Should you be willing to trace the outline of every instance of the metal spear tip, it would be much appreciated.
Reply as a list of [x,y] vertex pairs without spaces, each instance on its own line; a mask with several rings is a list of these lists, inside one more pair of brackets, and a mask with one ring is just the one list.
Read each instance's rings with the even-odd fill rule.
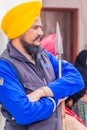
[[63,54],[63,51],[62,40],[60,31],[59,24],[57,21],[56,30],[56,37],[55,50],[56,54],[61,55],[59,54]]

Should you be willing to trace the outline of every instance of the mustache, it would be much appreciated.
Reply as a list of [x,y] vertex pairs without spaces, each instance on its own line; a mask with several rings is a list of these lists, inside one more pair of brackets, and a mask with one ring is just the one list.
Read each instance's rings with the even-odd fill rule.
[[40,35],[39,35],[32,41],[35,41],[39,39],[41,41],[42,40],[42,36]]

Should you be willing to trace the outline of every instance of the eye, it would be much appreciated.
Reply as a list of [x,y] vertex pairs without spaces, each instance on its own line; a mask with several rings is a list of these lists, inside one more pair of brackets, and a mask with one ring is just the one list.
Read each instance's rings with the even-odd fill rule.
[[32,28],[36,30],[40,28],[42,30],[43,30],[43,26],[33,26]]
[[35,25],[31,27],[33,28],[31,29],[35,29],[35,30],[39,28],[40,27]]
[[35,30],[39,28],[39,26],[34,26],[33,29],[35,29]]

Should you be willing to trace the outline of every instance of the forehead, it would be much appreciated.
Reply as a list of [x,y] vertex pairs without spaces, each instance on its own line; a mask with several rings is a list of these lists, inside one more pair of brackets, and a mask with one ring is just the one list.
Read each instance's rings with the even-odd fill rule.
[[32,26],[42,26],[41,18],[38,16],[37,16]]

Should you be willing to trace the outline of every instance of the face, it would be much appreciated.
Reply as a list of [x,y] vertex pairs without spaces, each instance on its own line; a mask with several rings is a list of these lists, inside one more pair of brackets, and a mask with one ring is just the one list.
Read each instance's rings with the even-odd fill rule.
[[40,42],[42,38],[43,33],[42,29],[42,25],[40,17],[38,16],[35,21],[33,25],[30,27],[28,31],[27,31],[19,37],[20,39],[21,40],[22,40],[28,43],[29,44],[38,45],[36,46],[40,45]]

